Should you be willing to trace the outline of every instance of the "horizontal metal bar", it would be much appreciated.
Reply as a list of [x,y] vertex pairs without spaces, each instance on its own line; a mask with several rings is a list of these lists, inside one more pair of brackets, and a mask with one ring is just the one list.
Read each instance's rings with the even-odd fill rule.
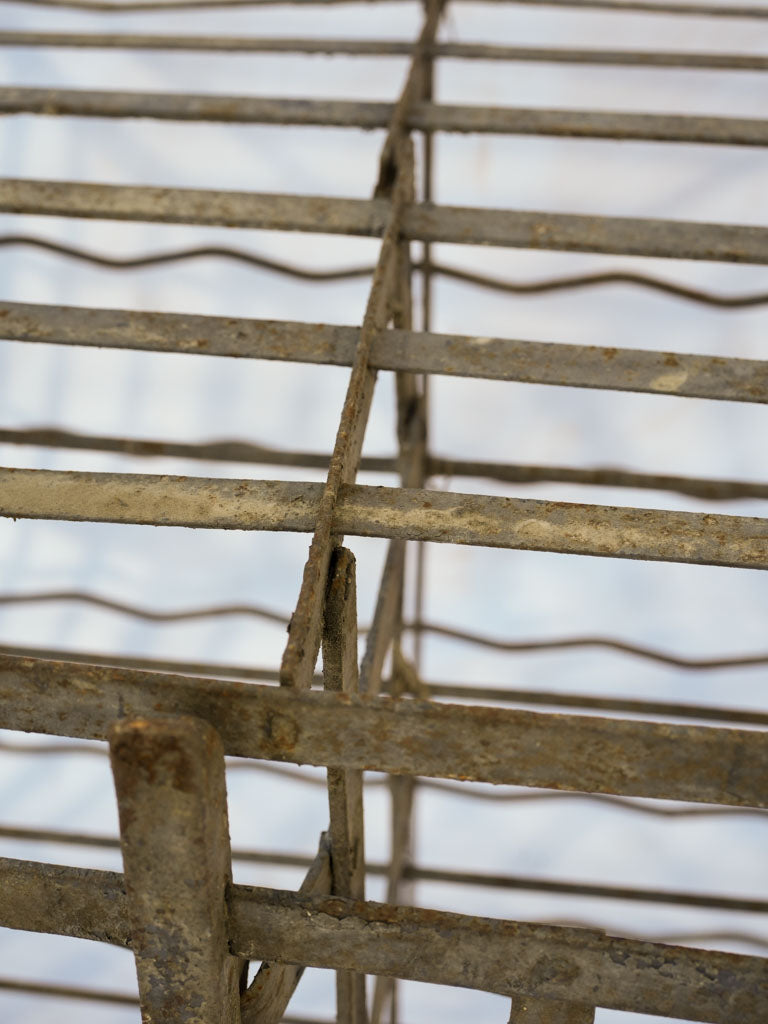
[[[599,885],[583,882],[569,882],[533,877],[460,871],[408,864],[402,869],[407,880],[560,894],[621,901],[658,903],[735,912],[764,913],[768,910],[768,900],[700,893],[681,892],[614,885]],[[0,838],[28,842],[120,850],[120,839],[108,836],[64,831],[0,826]],[[232,852],[232,861],[265,865],[309,868],[315,860],[305,855],[235,848]],[[387,876],[389,864],[367,862],[365,868],[367,874],[374,877]]]
[[0,982],[0,990],[35,996],[53,997],[59,999],[69,999],[90,1002],[98,1002],[126,1006],[139,1007],[139,1000],[135,995],[105,990],[35,982],[31,980],[13,979],[1,977]]
[[[408,40],[321,38],[284,38],[241,36],[127,33],[63,32],[22,31],[0,31],[0,46],[126,49],[234,53],[280,53],[371,57],[410,56],[414,44]],[[528,62],[691,69],[755,71],[768,71],[768,57],[756,54],[717,53],[511,46],[479,43],[443,42],[430,47],[427,51],[431,57],[467,60]]]
[[[240,96],[79,90],[54,88],[2,87],[0,91],[0,114],[26,114],[118,118],[147,118],[183,121],[209,121],[231,123],[355,127],[364,129],[387,128],[395,107],[387,103],[334,100],[304,100]],[[756,119],[564,110],[485,107],[418,103],[407,116],[408,127],[424,131],[552,136],[755,146],[768,146],[768,120]]]
[[[706,1021],[710,1024],[742,1024],[747,1020],[758,1020],[768,994],[768,962],[762,958],[670,946],[608,936],[588,929],[536,925],[410,908],[233,885],[229,898],[230,944],[232,953],[254,959],[265,959],[470,988],[503,994],[530,994],[547,999],[585,1000],[587,993],[602,1007]],[[128,945],[127,930],[119,925],[108,935],[104,922],[124,917],[126,905],[121,874],[1,859],[0,870],[4,894],[0,923],[7,927],[72,935]]]
[[[750,568],[768,568],[768,520],[749,517],[663,511],[418,490],[343,485],[333,522],[333,532],[345,535],[397,538],[490,547]],[[312,532],[323,485],[281,481],[213,479],[38,470],[0,469],[0,515],[6,517],[270,531]]]
[[[768,403],[768,361],[641,350],[389,330],[379,332],[372,342],[369,364],[373,369],[438,374],[561,386],[593,388],[755,403]],[[351,366],[360,332],[357,328],[303,323],[62,307],[0,302],[0,337],[10,340],[209,355],[270,359]]]
[[768,808],[764,779],[768,764],[768,738],[763,732],[536,713],[524,711],[372,698],[212,680],[203,687],[196,678],[4,657],[0,662],[0,691],[3,728],[101,740],[115,719],[181,713],[200,717],[219,731],[228,755],[411,775],[481,781],[537,788],[646,797],[734,806]]
[[[428,778],[413,778],[419,789],[436,791],[455,798],[494,803],[506,803],[577,802],[663,820],[714,818],[729,819],[748,817],[762,824],[768,823],[768,815],[765,810],[755,808],[677,803],[671,805],[654,801],[645,801],[630,797],[562,791],[499,787],[470,791],[462,785]],[[265,773],[314,787],[327,788],[323,778],[284,763],[236,758],[228,761],[228,770],[247,770]],[[89,742],[45,743],[15,745],[7,743],[0,744],[0,750],[6,753],[20,754],[103,755],[102,748]],[[386,775],[367,774],[364,781],[366,788],[390,786]],[[96,664],[107,664],[108,660],[103,659]],[[257,678],[255,671],[247,678]],[[13,649],[3,649],[3,654]]]
[[[383,235],[390,204],[385,199],[370,200],[244,192],[109,185],[1,178],[0,183],[0,212],[160,223],[182,223],[271,230],[300,231],[370,237]],[[603,253],[768,265],[768,227],[648,219],[589,216],[540,212],[442,206],[419,203],[405,207],[402,228],[404,237],[413,240],[545,250]]]

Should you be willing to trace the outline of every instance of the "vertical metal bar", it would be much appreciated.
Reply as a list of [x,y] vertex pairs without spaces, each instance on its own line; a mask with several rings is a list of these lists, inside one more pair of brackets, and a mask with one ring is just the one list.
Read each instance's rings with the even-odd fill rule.
[[281,684],[309,688],[321,640],[323,603],[332,544],[331,527],[335,508],[342,485],[354,483],[361,454],[364,433],[373,393],[376,373],[367,365],[374,336],[385,327],[390,319],[394,287],[395,253],[412,176],[412,147],[407,135],[408,111],[421,93],[424,58],[434,43],[441,7],[437,0],[429,9],[418,40],[414,47],[411,65],[403,90],[394,108],[380,159],[379,175],[374,196],[390,198],[390,211],[370,292],[340,423],[299,597],[289,630],[289,639],[281,663]]
[[511,998],[511,1009],[508,1024],[593,1024],[595,1017],[595,1008],[584,1005],[567,1003],[551,1000],[538,1000],[520,996],[516,996]]
[[227,814],[223,747],[217,732],[210,725],[192,717],[123,720],[112,727],[109,734],[111,761],[117,795],[132,945],[136,961],[142,1017],[147,1024],[240,1024],[240,993],[248,962],[229,955],[225,896],[232,879]]
[[[423,485],[426,461],[425,427],[423,394],[420,390],[417,377],[413,374],[398,372],[396,376],[398,411],[397,419],[400,475],[404,487],[418,487]],[[413,799],[414,781],[411,777],[394,776],[390,779],[391,801],[391,854],[388,875],[387,902],[394,904],[398,901],[411,850],[411,815]],[[393,665],[403,658],[400,649],[405,562],[405,541],[391,541],[373,627],[379,627],[378,614],[385,596],[396,597],[391,603],[392,615],[387,625],[393,644]],[[395,307],[395,327],[404,330],[412,329],[412,303],[410,245],[402,240],[398,248],[397,300]],[[397,1024],[397,981],[393,978],[378,977],[375,984],[372,1017],[373,1024],[379,1024],[384,1007],[389,999],[391,1024]],[[393,696],[401,693],[397,672],[393,670]],[[369,641],[380,639],[373,629]]]
[[[347,548],[339,547],[332,552],[326,597],[323,632],[323,675],[325,690],[355,694],[358,690],[356,582],[354,556]],[[327,772],[330,819],[332,890],[335,895],[364,900],[365,865],[362,771],[328,767]],[[337,1024],[367,1024],[365,992],[365,976],[349,971],[337,971]]]

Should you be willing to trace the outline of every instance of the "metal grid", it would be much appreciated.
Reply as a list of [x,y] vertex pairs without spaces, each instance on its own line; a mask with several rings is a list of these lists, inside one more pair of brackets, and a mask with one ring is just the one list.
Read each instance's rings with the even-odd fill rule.
[[[432,132],[477,132],[765,146],[768,134],[764,120],[448,106],[432,103],[432,63],[441,58],[767,70],[766,57],[517,47],[435,42],[442,6],[429,0],[421,33],[413,44],[370,41],[3,32],[0,45],[209,50],[232,52],[408,54],[411,68],[396,104],[3,88],[1,112],[387,129],[371,200],[13,180],[0,181],[0,212],[326,233],[381,238],[376,266],[351,268],[343,276],[373,274],[361,328],[325,325],[2,303],[3,339],[328,364],[352,369],[331,457],[229,444],[146,443],[46,430],[2,430],[2,442],[327,469],[325,484],[34,470],[0,470],[2,515],[26,518],[309,533],[313,536],[279,671],[103,657],[7,649],[0,670],[4,728],[109,742],[120,815],[124,875],[4,859],[0,925],[127,945],[135,953],[143,1018],[154,1021],[281,1021],[305,965],[336,970],[338,1022],[397,1021],[396,978],[481,989],[511,999],[510,1022],[591,1022],[597,1006],[721,1024],[760,1020],[768,1007],[767,963],[761,958],[609,936],[593,929],[518,923],[410,908],[404,885],[419,877],[764,913],[766,900],[433,871],[411,865],[409,837],[414,788],[459,780],[568,791],[621,802],[636,797],[765,810],[766,713],[658,702],[426,684],[419,676],[418,640],[429,631],[485,644],[493,640],[423,621],[404,622],[406,542],[433,542],[761,569],[768,568],[768,530],[763,519],[438,492],[424,487],[436,474],[453,473],[504,482],[552,481],[649,488],[717,499],[767,496],[766,484],[436,458],[427,447],[428,374],[436,374],[759,403],[768,397],[766,363],[755,360],[434,334],[430,330],[430,281],[440,273],[488,288],[529,291],[626,280],[727,309],[767,302],[765,294],[726,297],[643,275],[603,274],[517,285],[433,263],[430,245],[443,242],[766,265],[768,228],[451,207],[432,204]],[[327,767],[330,826],[313,861],[282,857],[309,870],[299,893],[231,885],[231,857],[280,864],[280,856],[228,849],[224,756]],[[355,561],[342,536],[387,538],[389,546],[362,663],[358,668]],[[393,842],[389,864],[366,864],[363,837],[363,771],[390,775]],[[397,374],[399,454],[393,459],[362,458],[363,440],[378,370]],[[431,703],[434,695],[717,722],[717,727]],[[553,5],[767,19],[768,9],[754,6],[548,0]],[[768,655],[691,660],[603,637],[576,637],[537,645],[615,647],[639,656],[700,668],[768,663]],[[253,0],[132,3],[131,10],[240,5]],[[399,488],[356,485],[360,468],[400,474]],[[387,878],[386,904],[364,902],[365,873]],[[422,331],[413,331],[411,278],[423,275]],[[3,244],[34,243],[94,262],[105,258],[28,237],[9,236]],[[3,597],[3,601],[54,599],[101,600],[73,593]],[[413,132],[423,137],[422,181],[414,182]],[[303,271],[227,249],[227,254],[296,275]],[[60,6],[110,11],[112,3],[45,0]],[[48,832],[57,841],[111,844],[108,839]],[[402,652],[405,629],[417,637],[413,662]],[[78,992],[41,984],[36,990],[64,997]],[[411,241],[424,243],[422,260],[411,262]],[[249,985],[246,968],[253,959],[263,963]],[[416,591],[423,590],[423,562],[418,561]]]

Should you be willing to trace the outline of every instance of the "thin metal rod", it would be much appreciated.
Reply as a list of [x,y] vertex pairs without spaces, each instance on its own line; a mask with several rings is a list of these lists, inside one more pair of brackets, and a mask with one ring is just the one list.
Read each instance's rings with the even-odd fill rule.
[[[636,714],[715,721],[735,724],[768,725],[768,712],[754,710],[675,702],[639,700],[611,696],[603,697],[557,692],[477,685],[418,681],[417,698],[442,697],[457,700],[487,701],[538,706],[556,706],[562,708],[620,711]],[[6,645],[0,645],[0,654],[21,657],[33,657],[45,660],[62,661],[193,675],[216,679],[239,679],[244,681],[277,682],[280,674],[274,669],[133,656]],[[741,667],[768,663],[768,655],[717,660],[703,667]],[[636,647],[628,652],[643,657],[654,657],[666,662],[667,656],[642,647]],[[33,747],[34,752],[62,752],[60,745],[52,746]],[[684,661],[684,667],[699,668],[695,659]],[[428,633],[432,626],[426,622],[421,628]],[[318,675],[312,685],[319,685],[322,680]],[[546,642],[542,641],[537,650],[544,650]],[[623,651],[630,645],[620,645]],[[8,746],[0,744],[0,751]],[[683,659],[674,659],[676,665]]]
[[[16,992],[29,995],[90,1002],[98,1002],[135,1007],[139,1007],[139,999],[135,996],[122,993],[81,987],[46,984],[33,981],[0,977],[0,990]],[[313,1018],[302,1018],[290,1016],[282,1016],[282,1024],[334,1024],[334,1022]]]
[[[517,3],[531,5],[607,10],[619,13],[626,12],[740,19],[763,19],[768,17],[768,11],[762,6],[741,4],[732,6],[709,3],[677,3],[670,0],[512,0]],[[350,2],[355,0],[130,0],[126,3],[113,0],[15,0],[17,2],[35,6],[84,10],[108,13],[162,11],[178,11],[235,7],[257,7],[290,4],[299,9],[304,6],[326,5]]]
[[[65,32],[22,31],[0,31],[0,46],[126,49],[232,53],[288,53],[332,56],[336,55],[369,57],[402,57],[412,55],[413,43],[407,40],[322,38],[282,38],[243,36],[127,33]],[[434,44],[429,50],[429,57],[469,60],[526,62],[712,70],[768,71],[768,57],[752,54],[656,51],[513,46],[475,43],[444,42]]]
[[[5,178],[0,180],[0,212],[143,222],[199,224],[254,229],[298,231],[382,238],[389,222],[390,202],[380,197],[371,200],[208,190],[109,185]],[[410,240],[558,251],[585,252],[768,265],[768,227],[620,217],[589,216],[553,213],[415,204],[405,207],[402,218],[402,235]]]
[[[426,478],[435,476],[481,478],[517,484],[560,483],[608,487],[622,487],[674,492],[714,501],[750,499],[768,499],[768,483],[640,473],[617,468],[582,468],[501,463],[454,459],[426,454]],[[327,469],[331,456],[310,452],[286,451],[244,441],[230,440],[197,443],[86,435],[51,427],[0,429],[0,443],[80,450],[105,451],[139,457],[162,457]],[[399,464],[395,457],[362,456],[359,471],[394,474]]]
[[135,1007],[139,1006],[139,998],[131,994],[95,989],[35,982],[30,980],[0,978],[0,990],[22,993],[37,996],[48,996],[60,999],[67,999]]
[[[303,966],[263,961],[248,989],[242,994],[240,1002],[240,1017],[237,1024],[278,1024],[285,1021],[284,1013],[304,971]],[[301,895],[328,895],[331,890],[331,855],[327,834],[322,832],[316,857],[306,860],[307,872],[298,891]]]
[[[460,871],[408,864],[404,868],[404,878],[414,881],[451,884],[556,894],[633,902],[667,904],[725,911],[765,914],[768,909],[768,900],[744,897],[650,889],[632,886],[602,885],[585,882],[569,882],[517,875]],[[120,840],[109,836],[30,828],[0,827],[0,839],[117,850],[120,846]],[[304,854],[234,848],[231,853],[233,861],[283,867],[310,868],[317,860]],[[389,870],[389,864],[368,862],[365,868],[367,874],[374,877],[385,876]]]
[[[344,485],[328,528],[334,536],[348,535],[409,539],[487,547],[749,568],[768,568],[768,522],[761,518],[555,502],[414,489]],[[323,495],[323,485],[283,481],[218,479],[0,468],[0,516],[15,518],[294,532],[314,532]],[[315,662],[309,655],[303,670],[308,687]]]
[[360,331],[353,351],[352,368],[326,480],[319,502],[309,554],[304,570],[299,596],[289,627],[289,637],[281,663],[281,684],[304,689],[309,686],[321,641],[324,598],[333,543],[333,525],[342,487],[355,484],[376,377],[376,369],[370,362],[373,345],[378,335],[386,328],[397,305],[398,291],[398,258],[404,213],[413,197],[413,147],[405,132],[411,106],[419,97],[424,50],[434,41],[441,9],[438,4],[428,10],[412,56],[409,71],[400,95],[390,114],[386,137],[380,153],[378,176],[372,203],[385,203],[385,219],[382,223],[382,241]]
[[[614,271],[590,274],[561,276],[535,281],[510,281],[438,263],[430,262],[430,274],[490,290],[519,295],[536,295],[555,291],[620,284],[640,287],[688,301],[726,310],[747,308],[768,304],[768,292],[728,295],[690,287],[667,280],[634,272]],[[232,247],[214,246],[197,247],[131,257],[112,257],[45,239],[24,235],[0,235],[0,246],[29,246],[108,269],[120,270],[142,268],[195,258],[223,258],[245,263],[261,269],[312,282],[338,281],[372,276],[375,268],[371,264],[332,270],[316,270],[274,260]],[[412,268],[423,273],[426,269],[424,262],[414,261]]]
[[[82,90],[54,88],[0,87],[0,114],[26,114],[118,118],[142,118],[233,123],[351,127],[367,129],[388,127],[397,105],[361,101],[270,99],[261,97]],[[402,114],[402,127],[431,132],[483,133],[690,143],[741,146],[768,146],[768,121],[755,119],[594,111],[501,108],[434,104],[422,101],[412,103],[407,114]]]
[[245,615],[267,620],[282,626],[287,625],[289,616],[256,604],[236,604],[212,606],[180,610],[156,610],[115,600],[91,593],[79,591],[48,591],[33,593],[0,593],[0,606],[14,606],[33,603],[66,602],[82,602],[99,608],[156,623],[167,623],[228,616]]

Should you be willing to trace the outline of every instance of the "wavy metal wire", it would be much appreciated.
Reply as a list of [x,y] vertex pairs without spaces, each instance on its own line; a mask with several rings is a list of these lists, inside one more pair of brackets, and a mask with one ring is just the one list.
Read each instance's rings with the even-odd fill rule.
[[[509,281],[430,261],[429,272],[438,276],[498,292],[521,295],[534,295],[560,291],[619,284],[637,286],[691,302],[728,310],[752,308],[768,304],[768,291],[733,295],[712,292],[649,275],[620,270],[560,276],[536,281]],[[311,282],[343,281],[372,276],[373,265],[362,265],[330,270],[304,268],[236,248],[217,246],[201,246],[129,257],[114,257],[43,238],[25,235],[0,235],[0,247],[23,246],[35,248],[111,270],[148,268],[197,258],[224,258],[268,271]],[[417,260],[411,269],[421,272],[426,268]]]

